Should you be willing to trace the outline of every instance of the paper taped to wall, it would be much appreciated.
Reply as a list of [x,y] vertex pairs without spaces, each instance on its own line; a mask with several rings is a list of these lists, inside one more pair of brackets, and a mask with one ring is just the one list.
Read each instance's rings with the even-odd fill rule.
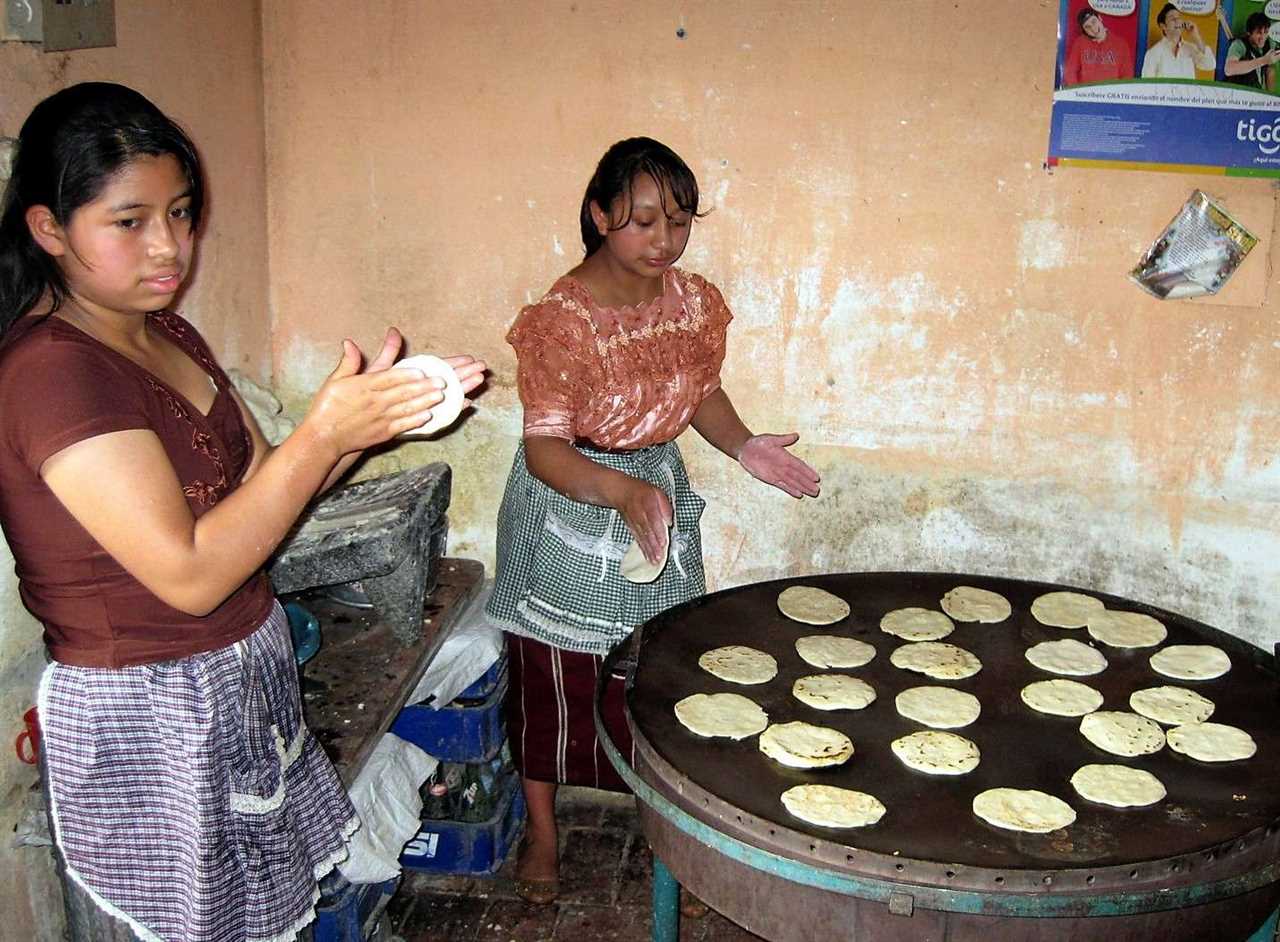
[[1130,273],[1130,278],[1150,294],[1161,299],[1187,298],[1217,293],[1240,265],[1258,240],[1200,190],[1195,190],[1179,212],[1145,253]]

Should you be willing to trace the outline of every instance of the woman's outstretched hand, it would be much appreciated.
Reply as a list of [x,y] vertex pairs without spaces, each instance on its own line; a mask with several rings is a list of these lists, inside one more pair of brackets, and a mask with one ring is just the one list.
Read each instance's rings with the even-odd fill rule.
[[[483,382],[487,367],[485,362],[473,356],[466,354],[442,357],[453,369],[461,385],[464,395],[469,394]],[[395,327],[389,327],[378,355],[368,365],[364,372],[371,373],[388,369],[396,362],[403,347],[403,337]],[[438,380],[430,380],[438,389],[443,390],[443,382]]]
[[485,362],[473,356],[465,354],[445,357],[441,358],[452,367],[462,388],[464,395],[468,395],[484,382],[487,366]]
[[785,449],[798,442],[798,433],[783,434],[762,434],[753,436],[744,443],[738,454],[738,462],[756,479],[776,487],[795,498],[816,497],[820,491],[820,476],[811,466]]

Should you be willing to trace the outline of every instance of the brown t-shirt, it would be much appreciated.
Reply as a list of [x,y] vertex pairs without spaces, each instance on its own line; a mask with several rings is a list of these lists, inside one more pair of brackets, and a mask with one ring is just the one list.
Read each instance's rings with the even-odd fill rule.
[[168,606],[129,574],[70,515],[38,475],[44,460],[74,443],[109,432],[150,428],[158,436],[177,474],[192,513],[198,518],[238,485],[252,458],[252,442],[227,378],[194,328],[179,316],[166,312],[149,315],[152,323],[207,371],[218,391],[208,416],[145,370],[58,317],[27,318],[10,328],[0,349],[0,524],[16,561],[20,594],[26,607],[43,623],[47,647],[53,660],[77,666],[120,667],[175,659],[228,645],[246,637],[266,618],[274,599],[264,572],[259,571],[208,616],[194,616]]
[[562,276],[539,302],[523,308],[506,337],[518,354],[517,385],[524,412],[524,435],[558,437],[613,449],[636,449],[673,440],[687,428],[702,401],[720,386],[720,369],[725,355],[727,327],[732,317],[718,289],[700,276],[672,268],[664,273],[663,294],[639,307],[610,308],[597,304],[587,288],[571,276]]

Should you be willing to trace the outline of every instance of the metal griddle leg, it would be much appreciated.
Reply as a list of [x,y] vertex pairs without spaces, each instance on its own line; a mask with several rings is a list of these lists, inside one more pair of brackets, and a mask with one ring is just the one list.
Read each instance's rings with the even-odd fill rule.
[[[1280,908],[1273,912],[1260,928],[1248,938],[1247,942],[1271,942],[1276,938],[1278,922],[1280,922]],[[656,904],[656,871],[655,873],[655,908]],[[655,869],[657,865],[655,860]]]
[[678,942],[679,930],[679,885],[671,872],[658,857],[653,857],[653,919],[652,942]]

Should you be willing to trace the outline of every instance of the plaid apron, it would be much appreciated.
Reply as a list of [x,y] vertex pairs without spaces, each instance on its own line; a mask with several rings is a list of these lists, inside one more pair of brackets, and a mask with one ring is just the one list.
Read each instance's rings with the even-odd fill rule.
[[648,584],[635,584],[620,576],[619,564],[633,537],[617,510],[568,499],[532,475],[527,468],[523,442],[517,451],[498,516],[496,584],[486,610],[491,620],[506,631],[570,651],[602,656],[644,622],[670,607],[706,594],[699,523],[705,503],[691,488],[678,447],[672,442],[631,451],[613,452],[574,446],[592,461],[653,484],[666,492],[674,511],[668,564],[656,580]]
[[346,856],[346,840],[360,823],[336,772],[302,720],[296,670],[287,619],[278,603],[264,624],[241,643],[176,660],[119,669],[84,668],[52,663],[41,678],[39,701],[52,826],[69,877],[87,892],[92,901],[147,942],[288,942],[313,919],[319,879]]

